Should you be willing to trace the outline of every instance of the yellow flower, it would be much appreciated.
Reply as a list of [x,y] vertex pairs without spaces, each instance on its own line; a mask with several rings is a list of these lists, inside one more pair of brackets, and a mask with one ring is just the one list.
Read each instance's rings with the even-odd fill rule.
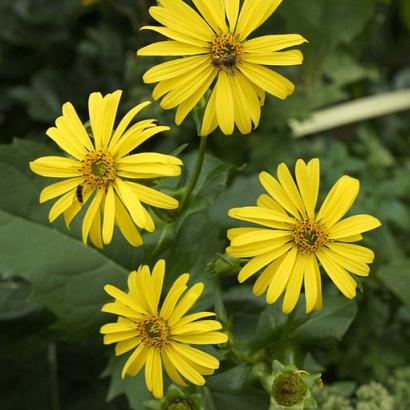
[[130,179],[144,179],[179,175],[182,163],[177,157],[156,153],[141,153],[130,155],[130,152],[152,136],[162,131],[169,130],[167,126],[157,126],[152,119],[140,121],[129,127],[131,120],[151,102],[144,102],[131,109],[122,119],[114,132],[113,127],[122,91],[118,90],[103,97],[100,93],[92,93],[89,98],[89,113],[93,141],[89,136],[71,103],[64,104],[62,110],[63,115],[56,119],[56,127],[52,127],[47,130],[47,135],[69,154],[70,158],[59,156],[42,157],[30,163],[31,170],[41,176],[66,179],[50,185],[43,189],[40,194],[40,203],[59,197],[50,210],[49,215],[50,224],[62,213],[68,228],[73,219],[86,203],[90,202],[83,219],[82,230],[83,243],[87,243],[88,235],[94,245],[101,248],[111,242],[115,224],[132,246],[142,245],[142,239],[137,227],[151,232],[155,230],[154,222],[142,203],[165,209],[174,209],[178,207],[178,201],[171,197],[139,183],[131,182]]
[[241,270],[238,277],[241,283],[263,268],[263,271],[253,286],[253,292],[260,297],[267,290],[266,301],[273,304],[285,292],[282,308],[285,313],[291,312],[296,305],[303,282],[305,291],[306,305],[306,312],[322,308],[321,280],[318,261],[334,283],[345,296],[351,299],[355,297],[357,284],[351,274],[362,276],[368,276],[370,270],[368,264],[374,260],[374,253],[369,249],[352,243],[362,239],[361,233],[374,229],[381,225],[379,220],[367,214],[355,215],[342,219],[353,204],[359,192],[359,180],[343,175],[331,189],[319,211],[315,212],[319,188],[319,159],[313,159],[306,165],[303,160],[298,160],[295,167],[296,183],[284,162],[277,167],[277,179],[263,171],[258,178],[269,195],[263,194],[258,198],[256,206],[229,209],[229,216],[241,220],[261,225],[267,228],[249,227],[235,228],[228,230],[228,237],[231,241],[231,246],[227,248],[227,253],[238,258],[251,258]]
[[222,327],[218,321],[203,318],[214,316],[212,312],[187,313],[200,297],[204,288],[203,283],[197,283],[187,290],[188,274],[183,274],[173,283],[160,308],[159,306],[165,271],[165,260],[159,260],[154,267],[151,274],[148,266],[140,266],[138,270],[131,272],[128,278],[128,294],[111,285],[105,285],[105,291],[115,299],[114,303],[109,303],[103,306],[102,311],[114,314],[119,316],[117,322],[104,325],[100,330],[104,335],[104,344],[116,343],[115,352],[117,356],[133,350],[122,370],[123,379],[126,374],[134,376],[145,366],[145,379],[147,387],[157,399],[163,397],[163,384],[162,365],[173,383],[185,386],[185,380],[197,385],[206,384],[203,375],[211,375],[219,366],[219,362],[215,357],[189,345],[194,344],[204,345],[224,343],[228,340],[227,336],[219,331]]
[[202,124],[201,135],[205,136],[212,132],[219,125],[223,133],[228,135],[233,133],[235,123],[242,134],[246,134],[259,124],[261,107],[264,103],[266,92],[281,99],[286,99],[294,90],[294,85],[283,76],[265,66],[281,66],[301,64],[304,57],[299,50],[279,51],[306,41],[303,37],[297,34],[281,35],[268,35],[247,40],[248,36],[266,21],[283,0],[245,0],[240,11],[240,0],[193,0],[199,14],[182,0],[159,0],[160,6],[150,8],[150,15],[163,26],[150,26],[142,28],[156,31],[172,40],[159,42],[140,49],[137,54],[141,56],[178,56],[183,57],[163,63],[147,71],[143,78],[146,83],[158,83],[153,92],[154,99],[162,98],[161,105],[165,110],[177,107],[175,122],[180,125],[187,115],[198,103],[207,91],[215,83],[207,104]]

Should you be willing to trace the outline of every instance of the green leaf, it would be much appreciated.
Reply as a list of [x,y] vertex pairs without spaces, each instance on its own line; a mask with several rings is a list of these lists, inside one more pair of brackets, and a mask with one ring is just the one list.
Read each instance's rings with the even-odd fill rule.
[[136,376],[126,376],[124,380],[121,377],[121,372],[128,355],[124,355],[123,357],[119,358],[112,356],[109,360],[106,368],[104,371],[103,376],[110,376],[111,378],[110,386],[107,395],[107,400],[112,400],[121,394],[125,394],[132,409],[135,410],[144,410],[143,402],[154,398],[148,390],[145,383],[144,375],[144,371],[140,371]]
[[410,259],[404,259],[406,260],[397,261],[390,264],[384,266],[377,272],[377,276],[381,279],[386,286],[408,306],[410,306]]
[[125,284],[128,270],[106,255],[89,246],[84,246],[79,239],[68,236],[66,229],[60,232],[54,225],[50,225],[45,214],[45,207],[38,204],[37,199],[39,192],[38,179],[28,171],[28,161],[44,154],[45,146],[28,142],[16,141],[10,146],[0,146],[0,171],[3,177],[0,181],[0,190],[9,194],[0,196],[0,241],[3,245],[0,249],[0,269],[7,277],[20,276],[33,285],[33,300],[50,309],[57,317],[57,327],[73,337],[88,335],[95,335],[100,324],[108,318],[99,311],[101,307],[109,298],[102,289],[108,282],[121,287]]
[[207,378],[207,386],[213,391],[231,392],[232,393],[238,392],[243,389],[245,383],[248,377],[251,368],[247,365],[239,365],[227,370],[222,372],[216,375]]
[[304,311],[304,298],[300,298],[297,307],[290,315],[286,315],[281,312],[280,302],[267,307],[262,314],[259,321],[255,339],[252,344],[255,349],[265,348],[270,346],[277,355],[287,356],[294,353],[295,350],[303,350],[312,348],[319,349],[328,349],[336,344],[343,336],[351,324],[355,317],[357,312],[357,306],[355,302],[347,299],[339,295],[329,295],[325,293],[323,304],[323,310],[307,315]]

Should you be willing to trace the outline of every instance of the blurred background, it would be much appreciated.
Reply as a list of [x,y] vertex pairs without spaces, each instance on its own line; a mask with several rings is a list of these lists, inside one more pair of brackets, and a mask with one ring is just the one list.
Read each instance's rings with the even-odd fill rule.
[[[224,253],[226,228],[233,224],[226,215],[227,208],[254,203],[259,191],[257,173],[264,169],[272,173],[281,161],[293,167],[296,158],[321,157],[322,194],[342,175],[347,174],[361,179],[361,191],[354,211],[373,214],[382,220],[383,228],[370,235],[365,244],[376,251],[371,277],[363,282],[364,293],[358,295],[358,313],[342,342],[314,356],[324,372],[325,385],[347,380],[346,392],[371,381],[378,381],[392,397],[401,396],[394,410],[410,409],[410,262],[409,258],[410,206],[410,95],[385,93],[410,90],[410,0],[285,0],[279,9],[256,34],[300,33],[310,41],[302,47],[305,58],[304,66],[278,69],[296,83],[296,93],[285,102],[267,96],[259,128],[250,136],[212,134],[209,138],[209,158],[197,194],[197,202],[188,216],[189,225],[173,254],[184,253],[183,240],[190,244],[197,238],[201,245],[176,266],[201,273],[216,253]],[[138,29],[152,22],[147,9],[157,2],[148,0],[0,0],[0,200],[0,209],[19,219],[12,237],[2,229],[4,220],[0,217],[0,410],[41,410],[130,409],[125,393],[135,409],[140,408],[130,390],[102,375],[111,349],[104,348],[95,328],[75,316],[76,302],[87,289],[67,285],[58,275],[47,275],[45,261],[54,257],[52,245],[39,248],[24,240],[31,234],[30,226],[43,225],[38,242],[51,243],[56,233],[65,231],[62,225],[48,226],[46,213],[49,207],[37,204],[39,189],[46,184],[27,170],[27,161],[56,151],[44,132],[60,114],[63,102],[72,101],[83,120],[87,120],[87,99],[92,91],[109,92],[123,88],[124,93],[120,108],[121,113],[151,96],[152,87],[142,83],[142,73],[162,59],[136,57],[136,49],[161,38],[154,33]],[[178,129],[173,122],[174,111],[165,112],[155,102],[142,114],[170,126],[172,131],[145,144],[145,149],[169,153],[186,143],[182,154],[188,165],[199,143],[191,116]],[[319,111],[334,106],[333,119],[340,104],[383,95],[374,108],[382,112],[369,119],[355,120],[360,108],[343,109],[343,126],[334,128],[326,115],[320,116],[315,128],[305,131],[299,126]],[[140,251],[117,251],[127,246],[121,241],[103,252],[126,269],[132,269],[142,258]],[[240,310],[235,294],[228,294],[236,280],[228,278],[221,281],[227,295],[227,305]],[[243,317],[252,323],[262,309],[262,305],[244,306]],[[80,252],[78,258],[85,263],[91,256]],[[147,241],[147,250],[158,238],[154,235]],[[78,238],[75,226],[69,235]],[[97,316],[96,324],[108,319]],[[204,237],[200,232],[211,226]],[[104,277],[95,286],[102,287]],[[383,112],[396,111],[386,116]]]

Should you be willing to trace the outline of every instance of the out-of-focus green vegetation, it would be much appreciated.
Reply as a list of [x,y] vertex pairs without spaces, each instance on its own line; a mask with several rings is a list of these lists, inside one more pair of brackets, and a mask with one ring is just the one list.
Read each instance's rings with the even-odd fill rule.
[[[357,387],[375,381],[385,386],[387,396],[396,400],[391,410],[405,409],[410,400],[402,368],[410,363],[408,343],[410,335],[410,119],[408,111],[297,139],[293,137],[288,124],[290,119],[306,119],[315,110],[387,91],[410,88],[410,9],[408,0],[285,0],[276,14],[261,28],[260,33],[301,33],[311,42],[303,47],[305,65],[281,70],[296,83],[296,93],[283,103],[268,96],[259,128],[249,136],[209,136],[209,152],[200,181],[189,206],[179,220],[157,218],[158,231],[145,237],[145,247],[133,250],[119,237],[103,252],[81,245],[78,221],[68,233],[62,223],[47,224],[48,205],[38,205],[38,194],[45,181],[29,172],[28,161],[57,151],[44,132],[60,114],[63,102],[71,101],[86,121],[88,95],[94,91],[108,92],[123,88],[122,113],[137,103],[150,98],[152,87],[142,84],[144,70],[161,60],[135,57],[136,49],[157,39],[158,35],[138,29],[151,21],[147,10],[154,0],[103,0],[87,7],[74,0],[0,0],[0,286],[0,409],[5,410],[62,410],[143,408],[142,402],[149,399],[141,375],[121,381],[118,376],[122,362],[111,357],[112,350],[103,346],[97,328],[107,319],[98,311],[106,299],[102,290],[104,283],[123,284],[126,273],[142,262],[151,263],[160,257],[167,257],[169,280],[186,270],[208,285],[201,307],[211,307],[217,295],[216,311],[223,316],[222,302],[232,322],[234,335],[241,342],[250,341],[255,350],[284,361],[287,349],[281,347],[277,337],[286,320],[277,306],[266,307],[263,300],[252,296],[247,285],[238,286],[234,276],[215,277],[211,268],[226,246],[226,229],[235,223],[225,215],[230,207],[253,204],[260,190],[256,175],[262,170],[272,171],[282,161],[292,166],[297,158],[320,157],[322,194],[344,173],[361,180],[361,192],[353,211],[370,213],[381,219],[384,227],[368,235],[365,244],[375,250],[376,258],[369,278],[364,280],[356,303],[344,301],[331,289],[326,289],[327,306],[313,321],[304,314],[302,305],[282,342],[296,351],[297,364],[311,372],[322,371],[327,393],[320,399],[324,409],[342,409],[340,402],[361,410],[379,407],[359,407],[369,390]],[[209,409],[265,409],[268,401],[259,385],[249,382],[250,367],[239,363],[208,379],[207,402]],[[149,148],[167,154],[186,142],[188,146],[181,155],[187,168],[178,184],[182,185],[192,167],[198,142],[192,117],[178,129],[173,123],[173,112],[165,112],[156,104],[152,104],[144,114],[173,129],[147,144]],[[176,185],[163,187],[172,191]]]

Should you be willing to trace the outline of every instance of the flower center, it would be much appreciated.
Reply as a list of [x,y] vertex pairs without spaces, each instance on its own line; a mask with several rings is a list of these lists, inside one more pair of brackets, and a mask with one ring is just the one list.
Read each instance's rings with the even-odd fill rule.
[[143,343],[149,346],[155,347],[160,349],[164,349],[168,344],[170,336],[169,329],[167,323],[163,320],[155,316],[148,319],[142,321],[138,323],[137,329],[141,338]]
[[242,55],[242,45],[234,35],[230,34],[220,34],[213,42],[211,48],[212,64],[217,68],[224,71],[230,75],[235,75],[236,64],[240,62]]
[[297,225],[294,234],[294,242],[298,245],[299,249],[302,253],[307,255],[318,250],[328,239],[328,233],[324,230],[322,226],[314,223],[307,219]]
[[82,163],[80,170],[82,172],[84,179],[84,185],[96,188],[106,187],[107,185],[115,180],[115,163],[111,153],[99,150],[97,151],[87,153],[86,157],[81,161]]

